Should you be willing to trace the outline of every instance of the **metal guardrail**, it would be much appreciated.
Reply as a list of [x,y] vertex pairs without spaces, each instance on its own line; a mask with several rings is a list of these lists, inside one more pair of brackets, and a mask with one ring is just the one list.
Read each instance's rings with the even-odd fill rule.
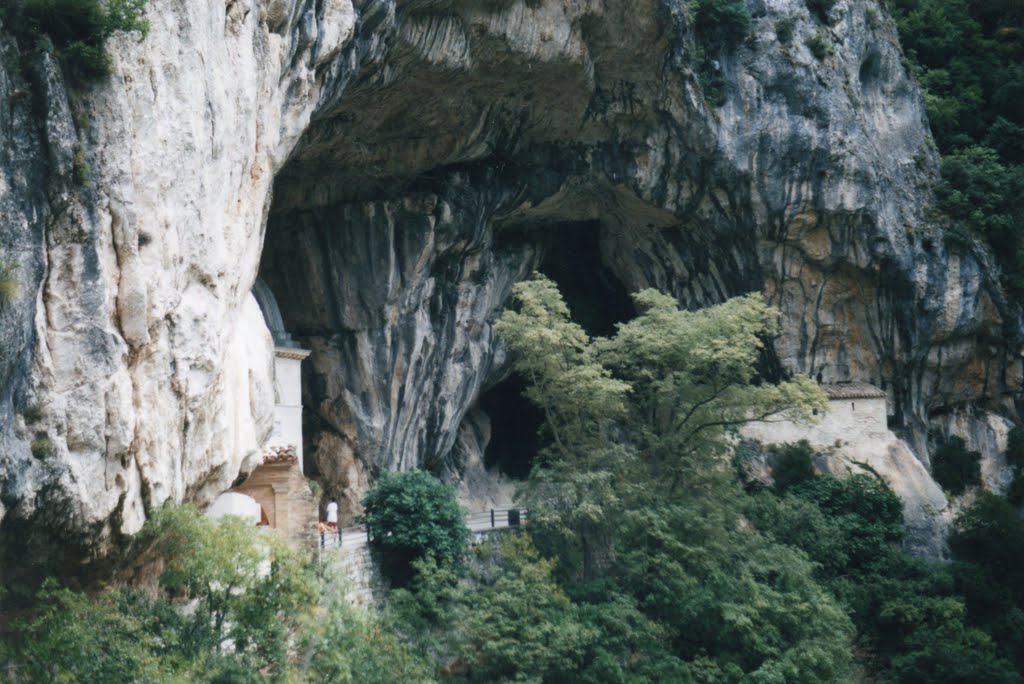
[[[512,528],[527,524],[527,511],[523,509],[511,508],[513,509],[490,509],[483,511],[470,512],[464,518],[466,525],[472,533],[485,533],[492,530]],[[321,550],[330,549],[337,549],[342,550],[359,548],[368,544],[369,540],[368,532],[365,526],[356,526],[341,528],[335,531],[328,531],[324,533],[318,543]]]

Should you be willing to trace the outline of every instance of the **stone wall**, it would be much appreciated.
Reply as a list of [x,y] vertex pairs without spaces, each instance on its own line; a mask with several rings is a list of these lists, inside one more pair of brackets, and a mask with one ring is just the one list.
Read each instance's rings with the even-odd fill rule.
[[270,462],[259,465],[242,484],[229,490],[249,495],[260,504],[267,516],[270,526],[278,530],[291,545],[299,549],[313,548],[317,541],[318,504],[295,460],[276,463]]
[[783,417],[766,421],[748,423],[742,429],[743,438],[759,441],[766,444],[778,444],[807,440],[817,451],[841,448],[846,453],[857,456],[866,456],[875,452],[884,452],[895,436],[887,428],[886,398],[876,397],[862,398],[834,399],[829,402],[829,410],[819,417],[818,422],[806,423]]

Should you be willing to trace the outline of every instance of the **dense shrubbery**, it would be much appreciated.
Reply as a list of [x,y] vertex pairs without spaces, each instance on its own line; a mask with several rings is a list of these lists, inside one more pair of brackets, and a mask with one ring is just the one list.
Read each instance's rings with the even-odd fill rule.
[[428,681],[430,671],[402,643],[342,602],[338,582],[319,579],[313,566],[286,548],[274,533],[262,533],[240,519],[227,518],[216,524],[189,507],[159,510],[145,528],[138,542],[142,553],[165,564],[155,597],[127,589],[111,589],[90,597],[47,582],[39,593],[35,615],[14,625],[8,639],[0,644],[0,671],[12,682],[89,682],[97,684],[124,682],[215,682],[314,681],[363,682]]
[[977,235],[989,243],[1003,270],[1004,284],[1018,298],[1024,295],[1024,163],[1024,17],[1018,4],[985,0],[891,0],[890,4],[899,28],[901,41],[923,87],[932,131],[943,155],[943,185],[940,189],[940,205],[952,220],[952,238],[961,240]]
[[751,26],[751,17],[746,3],[742,0],[697,0],[695,17],[697,34],[701,40],[714,48],[729,47],[736,45],[748,36]]
[[105,49],[107,39],[118,31],[139,31],[145,33],[149,25],[142,17],[146,0],[14,0],[6,9],[6,18],[17,32],[28,38],[34,35],[45,35],[49,36],[71,75],[89,78],[105,75],[109,71],[110,61]]
[[358,521],[366,525],[371,545],[380,552],[384,572],[395,585],[402,585],[411,578],[412,563],[429,554],[439,561],[459,564],[465,551],[469,533],[453,489],[444,485],[427,472],[417,470],[397,473],[384,473],[363,499],[364,513]]

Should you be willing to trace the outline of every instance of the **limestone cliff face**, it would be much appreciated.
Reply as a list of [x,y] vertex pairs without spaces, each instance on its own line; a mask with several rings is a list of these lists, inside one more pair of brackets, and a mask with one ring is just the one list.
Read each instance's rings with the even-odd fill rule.
[[[94,555],[140,527],[146,509],[167,500],[207,500],[234,480],[269,429],[269,343],[246,297],[258,271],[276,294],[289,331],[314,352],[307,364],[308,445],[315,468],[351,509],[374,471],[421,465],[453,477],[478,471],[485,424],[477,405],[482,393],[503,379],[508,365],[491,329],[514,283],[538,267],[588,274],[625,292],[656,286],[695,308],[752,290],[764,290],[785,318],[770,364],[778,372],[806,372],[828,381],[870,380],[890,392],[892,427],[927,464],[930,430],[958,431],[994,458],[1021,393],[1020,320],[982,250],[951,254],[927,217],[937,165],[918,90],[904,69],[891,20],[872,0],[839,0],[824,23],[799,0],[751,0],[752,33],[732,49],[711,44],[682,0],[233,0],[227,4],[179,0],[150,8],[151,33],[114,41],[114,76],[70,97],[46,53],[21,52],[31,80],[21,95],[14,74],[0,71],[0,135],[0,235],[4,259],[18,261],[19,298],[0,313],[5,352],[0,360],[0,551],[59,516]],[[835,50],[818,60],[804,42],[819,33]],[[34,457],[28,444],[39,434],[48,437],[50,453]],[[781,43],[775,27],[789,21],[794,35]]]

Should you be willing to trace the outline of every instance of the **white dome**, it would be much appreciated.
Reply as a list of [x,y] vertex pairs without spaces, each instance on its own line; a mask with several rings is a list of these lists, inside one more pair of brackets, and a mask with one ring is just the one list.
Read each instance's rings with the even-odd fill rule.
[[217,498],[204,514],[208,517],[215,519],[228,515],[238,516],[250,521],[254,524],[259,524],[261,520],[261,505],[251,497],[237,492],[225,492]]

